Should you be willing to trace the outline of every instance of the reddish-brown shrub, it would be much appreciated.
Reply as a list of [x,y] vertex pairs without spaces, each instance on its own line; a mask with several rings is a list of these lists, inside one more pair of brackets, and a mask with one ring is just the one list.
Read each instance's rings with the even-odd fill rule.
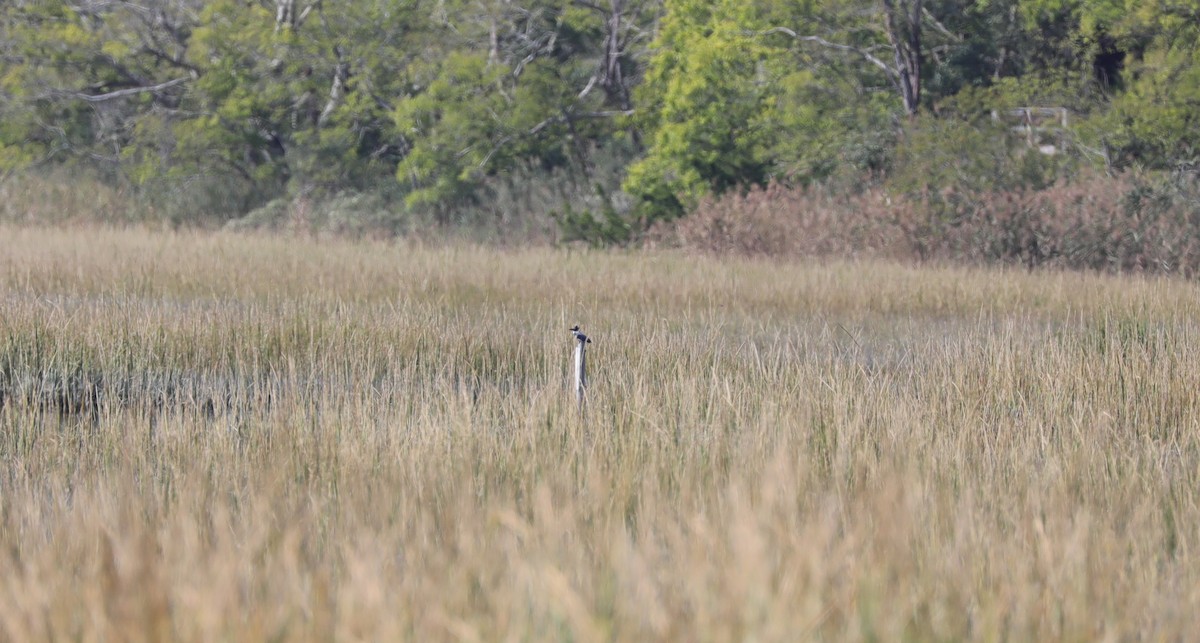
[[917,261],[1007,264],[1035,267],[1200,274],[1200,206],[1194,186],[1169,181],[1151,182],[1141,177],[1096,175],[1035,191],[971,192],[952,190],[900,196],[878,189],[851,196],[836,195],[818,188],[792,188],[775,185],[707,200],[687,217],[652,231],[652,242],[712,253],[804,257],[870,257]]

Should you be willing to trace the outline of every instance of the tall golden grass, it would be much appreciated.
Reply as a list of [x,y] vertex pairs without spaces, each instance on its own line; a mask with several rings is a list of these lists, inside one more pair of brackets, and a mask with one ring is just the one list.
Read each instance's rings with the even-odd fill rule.
[[[608,640],[1181,640],[1200,626],[1200,352],[1196,287],[1180,280],[855,263],[815,264],[697,258],[668,253],[568,253],[186,233],[0,227],[0,638],[13,641]],[[593,335],[588,413],[580,419],[568,384],[572,323]]]

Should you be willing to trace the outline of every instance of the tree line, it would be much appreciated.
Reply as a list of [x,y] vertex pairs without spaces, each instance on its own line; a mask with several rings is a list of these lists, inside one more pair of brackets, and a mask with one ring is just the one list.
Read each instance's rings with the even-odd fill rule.
[[[655,220],[676,218],[710,195],[767,183],[863,185],[883,183],[904,191],[964,184],[978,189],[1034,188],[1088,168],[1192,173],[1200,143],[1200,4],[1169,0],[460,0],[9,0],[0,7],[0,174],[60,168],[84,172],[146,195],[181,194],[190,208],[233,218],[273,200],[381,193],[399,210],[431,212],[444,219],[489,197],[498,180],[520,176],[519,187],[568,182],[595,207],[583,210],[562,196],[559,220],[580,236],[620,242]],[[1063,108],[1071,114],[1060,155],[1031,154],[1005,134],[1012,125],[998,116],[1025,105]]]

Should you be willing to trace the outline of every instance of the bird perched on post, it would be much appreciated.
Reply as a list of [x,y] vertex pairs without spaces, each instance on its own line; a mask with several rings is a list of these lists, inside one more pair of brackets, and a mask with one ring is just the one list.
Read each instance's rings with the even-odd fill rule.
[[582,333],[579,326],[576,325],[569,329],[574,335],[575,339],[581,343],[591,343],[592,340]]

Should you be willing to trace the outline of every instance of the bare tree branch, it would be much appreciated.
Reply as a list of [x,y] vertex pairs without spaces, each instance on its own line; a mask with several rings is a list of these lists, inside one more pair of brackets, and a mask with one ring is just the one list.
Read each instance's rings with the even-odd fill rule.
[[590,78],[588,82],[585,86],[583,90],[581,90],[577,96],[577,99],[581,100],[587,96],[591,91],[594,87],[599,79],[599,77],[597,74],[593,74]]
[[200,68],[182,59],[174,57],[163,51],[147,45],[143,45],[139,51],[149,54],[156,59],[164,63],[178,68],[185,69],[195,74],[200,74]]
[[150,86],[142,86],[123,89],[101,94],[89,94],[81,92],[56,92],[38,98],[68,98],[81,100],[92,103],[98,103],[143,93],[161,91],[193,80],[194,76],[187,76]]
[[573,0],[573,4],[585,8],[604,14],[607,13],[603,8],[598,5],[588,1],[584,0]]
[[575,115],[581,118],[609,118],[623,116],[631,116],[636,113],[636,109],[630,109],[626,110],[612,110],[583,112]]
[[328,99],[317,120],[317,127],[323,127],[341,101],[345,84],[349,77],[349,64],[343,60],[341,46],[334,46],[334,52],[338,61],[335,67]]
[[[551,125],[562,123],[569,123],[572,117],[579,118],[608,118],[620,116],[632,116],[636,110],[629,110],[595,111],[575,114],[565,113],[551,116],[539,122],[529,129],[525,135],[535,136]],[[506,145],[516,139],[517,135],[510,134],[499,139],[477,165],[479,169],[484,169],[493,157],[497,153]],[[471,152],[476,147],[472,145],[457,153],[456,158],[460,158]]]
[[935,28],[933,29],[954,42],[959,43],[963,42],[963,37],[953,33],[926,8],[921,9],[923,17]]
[[304,8],[296,19],[295,25],[298,27],[303,25],[311,12],[315,8],[320,8],[321,0],[315,0]]
[[894,83],[898,75],[897,71],[890,65],[863,48],[829,41],[818,36],[801,35],[788,27],[774,27],[766,30],[757,32],[757,35],[769,35],[777,33],[782,33],[796,40],[814,43],[826,48],[853,53],[858,55],[887,74]]
[[894,60],[890,64],[864,48],[830,41],[818,36],[799,34],[788,27],[775,27],[755,33],[760,36],[781,33],[799,41],[814,43],[826,48],[855,54],[884,72],[901,97],[905,111],[912,118],[919,110],[921,94],[921,68],[923,56],[921,33],[921,21],[923,16],[932,21],[937,29],[951,38],[956,38],[923,7],[923,0],[880,0],[883,8],[884,29]]

